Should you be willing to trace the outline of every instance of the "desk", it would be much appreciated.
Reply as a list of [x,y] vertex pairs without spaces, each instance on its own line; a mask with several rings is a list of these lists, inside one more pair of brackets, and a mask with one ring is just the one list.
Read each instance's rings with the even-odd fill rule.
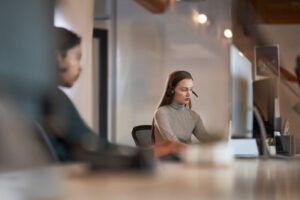
[[58,199],[67,200],[90,200],[107,199],[112,200],[116,199],[129,200],[165,200],[169,199],[172,200],[227,199],[289,199],[287,200],[299,199],[300,195],[300,160],[272,160],[246,159],[244,160],[236,160],[231,167],[222,167],[200,166],[191,167],[183,164],[169,163],[162,163],[158,164],[157,169],[153,174],[146,174],[130,172],[111,172],[105,171],[92,173],[85,171],[83,166],[78,165],[74,165],[59,167],[55,167],[55,174],[59,174],[59,180],[55,186],[60,190]]

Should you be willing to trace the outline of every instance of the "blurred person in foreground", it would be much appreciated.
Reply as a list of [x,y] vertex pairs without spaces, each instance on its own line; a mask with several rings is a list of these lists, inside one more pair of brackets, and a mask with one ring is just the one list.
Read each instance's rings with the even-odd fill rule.
[[[64,92],[58,87],[54,92],[53,96],[55,101],[46,101],[43,112],[44,117],[42,122],[39,122],[45,130],[56,155],[58,160],[63,162],[81,159],[79,154],[77,153],[86,148],[91,148],[93,147],[88,145],[95,145],[98,141],[98,137],[84,122],[74,105]],[[58,86],[68,87],[72,87],[78,78],[82,70],[80,62],[82,54],[81,45],[81,38],[76,34],[66,29],[54,27],[55,44],[54,45],[55,50],[56,66],[58,73]]]
[[[74,105],[65,93],[58,87],[54,92],[55,102],[45,102],[43,122],[39,122],[47,134],[58,160],[61,162],[80,161],[86,161],[97,167],[114,168],[151,168],[151,153],[142,151],[136,148],[114,144],[102,139],[88,127],[81,117]],[[82,54],[81,45],[81,38],[75,33],[64,28],[55,27],[55,50],[56,62],[58,73],[58,85],[65,87],[72,87],[78,78],[82,70],[80,62]]]

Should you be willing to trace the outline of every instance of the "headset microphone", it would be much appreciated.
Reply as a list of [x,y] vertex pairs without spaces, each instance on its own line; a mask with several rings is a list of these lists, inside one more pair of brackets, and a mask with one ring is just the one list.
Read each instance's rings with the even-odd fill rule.
[[193,90],[192,92],[197,98],[198,98],[197,92],[196,94]]

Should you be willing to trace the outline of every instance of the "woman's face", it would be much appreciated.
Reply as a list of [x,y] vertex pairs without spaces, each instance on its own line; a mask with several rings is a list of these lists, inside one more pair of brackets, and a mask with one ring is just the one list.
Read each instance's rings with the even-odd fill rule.
[[78,45],[68,50],[67,53],[63,56],[59,54],[58,57],[58,62],[60,70],[60,74],[59,77],[60,81],[60,85],[67,87],[72,87],[74,83],[78,78],[82,70],[80,62],[82,54],[81,50],[81,46],[79,43]]
[[193,80],[191,79],[184,79],[177,83],[177,84],[175,88],[175,93],[174,98],[173,100],[178,103],[183,104],[187,104],[191,101],[190,100],[193,88]]

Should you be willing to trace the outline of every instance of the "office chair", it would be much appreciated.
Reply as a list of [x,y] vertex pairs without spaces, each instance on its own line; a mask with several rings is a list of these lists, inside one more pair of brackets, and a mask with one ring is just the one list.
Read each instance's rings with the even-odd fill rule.
[[143,147],[147,148],[151,146],[152,144],[152,131],[151,133],[152,126],[150,125],[138,125],[140,126],[135,126],[132,131],[132,136],[137,147]]
[[44,144],[48,150],[50,155],[53,160],[53,161],[58,163],[59,161],[58,155],[57,155],[53,146],[51,143],[50,139],[44,128],[36,121],[33,121],[33,128],[35,129],[36,133],[40,138],[41,140]]
[[[152,126],[150,125],[140,125],[135,127],[134,127],[132,131],[132,136],[135,142],[136,146],[145,148],[149,148],[152,146],[154,139],[152,136]],[[158,158],[162,161],[180,161],[181,159],[177,154],[172,153],[162,156],[161,156]]]

